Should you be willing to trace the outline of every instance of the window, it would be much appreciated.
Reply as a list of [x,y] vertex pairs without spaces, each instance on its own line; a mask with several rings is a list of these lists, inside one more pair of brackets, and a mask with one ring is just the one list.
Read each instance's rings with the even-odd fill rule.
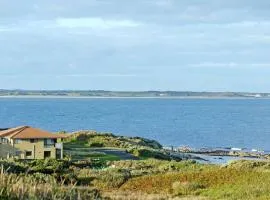
[[44,151],[44,158],[50,158],[51,156],[51,151]]
[[14,142],[14,144],[18,144],[22,143],[22,140],[20,139],[15,139]]
[[62,159],[62,150],[60,149],[56,149],[56,159]]
[[54,147],[55,145],[55,140],[53,139],[44,139],[44,147],[47,148]]
[[39,141],[36,139],[30,139],[30,143],[35,143]]
[[25,153],[26,157],[28,157],[32,156],[32,151],[26,151],[26,155]]
[[0,138],[0,143],[8,144],[6,143],[8,143],[8,139],[4,138]]
[[20,156],[22,152],[20,151],[16,151],[15,154],[15,156]]

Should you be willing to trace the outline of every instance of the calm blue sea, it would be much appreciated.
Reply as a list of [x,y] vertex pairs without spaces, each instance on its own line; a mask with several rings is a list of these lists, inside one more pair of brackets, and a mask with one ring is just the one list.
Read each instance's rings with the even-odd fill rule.
[[270,150],[270,100],[264,99],[46,99],[33,98],[29,99],[21,98],[0,98],[0,127],[11,127],[23,125],[28,125],[52,131],[72,131],[86,129],[109,132],[130,136],[139,136],[158,140],[165,145],[175,145],[173,146],[187,145],[194,147],[237,147],[258,148],[266,150]]

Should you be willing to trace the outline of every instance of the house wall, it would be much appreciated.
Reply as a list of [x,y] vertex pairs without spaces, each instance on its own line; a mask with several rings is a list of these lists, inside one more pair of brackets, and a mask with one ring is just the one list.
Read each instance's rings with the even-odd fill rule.
[[[22,160],[23,159],[44,159],[44,151],[50,151],[51,153],[50,159],[51,158],[56,158],[56,148],[54,147],[47,147],[49,148],[44,147],[44,139],[40,139],[35,142],[36,143],[31,143],[30,140],[22,140],[21,143],[15,145],[13,140],[13,145],[15,149],[19,149],[18,150],[23,152],[20,156]],[[29,156],[27,158],[24,152],[26,151],[32,151],[32,156]]]

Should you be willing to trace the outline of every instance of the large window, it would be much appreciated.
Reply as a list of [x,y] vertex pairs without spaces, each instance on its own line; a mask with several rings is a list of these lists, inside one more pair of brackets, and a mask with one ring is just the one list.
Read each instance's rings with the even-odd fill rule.
[[31,157],[32,155],[32,151],[26,151],[26,155],[25,153],[26,157]]
[[14,144],[18,144],[22,143],[22,140],[20,139],[15,139],[14,142]]
[[20,151],[16,151],[15,154],[15,156],[21,156],[22,152]]
[[0,138],[0,143],[8,144],[6,143],[8,143],[8,139],[4,138]]
[[62,150],[60,149],[56,149],[56,159],[62,159]]
[[54,147],[56,142],[55,139],[44,139],[44,147],[47,148]]
[[44,151],[44,158],[50,158],[51,156],[51,151]]
[[30,139],[30,143],[37,143],[38,141],[38,139]]

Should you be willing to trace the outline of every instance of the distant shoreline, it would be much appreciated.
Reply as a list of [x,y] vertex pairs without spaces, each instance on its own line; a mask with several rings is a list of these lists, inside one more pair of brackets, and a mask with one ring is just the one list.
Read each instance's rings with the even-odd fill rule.
[[49,96],[41,95],[9,95],[7,96],[0,96],[1,99],[5,99],[3,98],[10,99],[21,99],[19,98],[24,99],[257,99],[255,100],[262,99],[270,99],[270,97],[240,97],[212,96],[159,96],[133,96],[135,97],[131,96],[64,96],[58,95],[60,96],[54,95],[47,95]]
[[211,92],[203,91],[199,92],[189,91],[117,91],[95,90],[19,90],[21,89],[14,90],[10,90],[0,89],[0,98],[72,98],[105,99],[103,98],[110,99],[114,98],[121,99],[119,98],[126,99],[270,99],[270,93],[243,92]]

